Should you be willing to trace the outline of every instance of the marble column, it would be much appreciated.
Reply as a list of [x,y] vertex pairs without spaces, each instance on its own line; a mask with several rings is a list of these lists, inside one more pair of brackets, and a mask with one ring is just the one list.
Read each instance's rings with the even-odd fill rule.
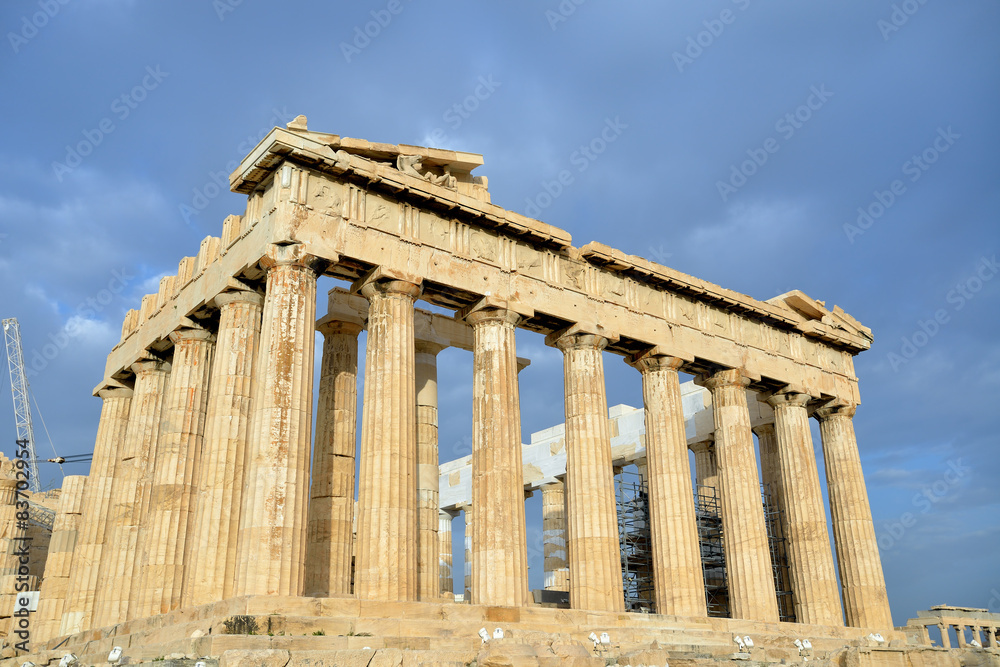
[[646,458],[655,601],[657,613],[669,615],[707,617],[703,572],[694,503],[678,369],[684,364],[682,359],[661,355],[645,354],[629,362],[642,374],[643,397],[645,410]]
[[544,576],[544,590],[569,591],[570,580],[567,547],[567,528],[565,484],[560,480],[542,486]]
[[417,470],[417,594],[419,600],[439,600],[441,592],[438,532],[439,512],[438,396],[437,385],[437,354],[446,347],[430,341],[417,340],[415,344],[416,440]]
[[852,420],[856,406],[822,408],[816,412],[820,426],[832,523],[847,626],[885,630],[893,627],[882,568]]
[[965,637],[965,626],[960,624],[956,624],[955,626],[958,647],[963,649],[969,647]]
[[362,431],[355,578],[355,593],[360,600],[417,600],[417,468],[414,323],[414,303],[421,291],[420,285],[402,281],[367,282],[360,290],[369,302]]
[[162,410],[162,421],[156,448],[149,507],[138,541],[137,582],[128,618],[142,618],[166,613],[180,607],[188,523],[204,435],[209,383],[216,336],[203,329],[179,329],[168,336],[174,345],[172,368]]
[[72,569],[70,573],[66,602],[59,630],[60,635],[74,634],[92,626],[100,565],[105,548],[105,533],[109,518],[113,482],[128,424],[133,391],[127,388],[107,388],[97,392],[103,401],[89,477],[84,492],[81,520]]
[[363,328],[358,322],[322,321],[316,328],[324,335],[314,448],[304,595],[319,597],[351,594],[351,586],[357,410],[358,336]]
[[800,393],[788,392],[776,394],[767,400],[774,410],[776,443],[780,468],[780,492],[784,504],[782,518],[783,533],[787,539],[786,547],[788,555],[796,622],[812,625],[841,626],[843,619],[826,518],[825,509],[812,440],[807,405],[811,397]]
[[474,338],[473,363],[472,501],[477,514],[473,529],[472,576],[473,603],[500,606],[523,606],[529,602],[519,399],[515,339],[516,326],[521,317],[510,310],[489,308],[469,314],[465,319],[472,325]]
[[251,419],[255,361],[258,353],[263,297],[253,291],[237,291],[218,294],[214,300],[220,311],[216,348],[208,394],[204,444],[192,517],[182,596],[183,607],[201,605],[232,597],[236,578],[238,528],[244,484],[244,466]]
[[941,635],[941,646],[947,649],[951,648],[951,643],[949,633],[949,625],[943,623],[938,625]]
[[34,616],[32,642],[40,642],[57,636],[67,597],[69,581],[74,563],[74,552],[77,542],[82,513],[87,476],[65,476],[63,481],[58,510],[54,519],[39,596],[37,611]]
[[715,454],[714,436],[710,436],[705,439],[690,444],[689,449],[695,454],[695,481],[696,487],[709,487],[714,490],[718,498],[718,475]]
[[450,510],[439,510],[439,517],[438,539],[439,545],[439,572],[440,594],[446,601],[454,601],[454,584],[452,568],[453,563],[452,523],[455,516]]
[[474,513],[471,504],[462,506],[464,522],[464,561],[463,572],[464,576],[463,587],[463,602],[470,603],[472,599],[472,546],[474,518]]
[[715,444],[722,513],[723,541],[727,571],[730,612],[733,618],[769,622],[778,622],[777,603],[762,504],[757,466],[746,395],[749,380],[738,370],[722,370],[707,378],[705,385],[712,393],[716,440]]
[[254,394],[252,426],[247,448],[245,472],[246,482],[240,517],[236,595],[301,595],[303,587],[311,454],[315,331],[316,281],[324,262],[305,253],[301,245],[271,246],[261,263],[268,273],[262,319],[259,354],[255,370],[257,381]]
[[564,378],[567,467],[566,480],[570,582],[570,603],[573,608],[600,611],[624,611],[624,602],[611,447],[602,353],[608,343],[607,339],[596,335],[577,333],[562,336],[552,342],[564,352]]
[[134,570],[138,528],[144,504],[143,499],[149,495],[147,484],[150,479],[151,459],[160,429],[162,405],[171,365],[157,360],[147,360],[133,363],[130,370],[136,375],[128,424],[115,471],[99,574],[92,627],[99,628],[125,621],[128,614],[132,580],[140,574]]
[[[774,535],[778,540],[775,547],[780,559],[787,563],[788,559],[786,540],[787,536],[782,524],[786,521],[786,507],[782,489],[780,460],[778,454],[778,448],[774,423],[760,425],[752,430],[758,439],[758,447],[761,466],[761,480],[763,485],[768,491],[772,507],[780,513],[781,520],[774,523]],[[782,591],[789,591],[793,589],[788,568],[781,568],[778,573],[782,580],[775,585],[780,585]],[[794,601],[792,601],[789,611],[794,611]]]

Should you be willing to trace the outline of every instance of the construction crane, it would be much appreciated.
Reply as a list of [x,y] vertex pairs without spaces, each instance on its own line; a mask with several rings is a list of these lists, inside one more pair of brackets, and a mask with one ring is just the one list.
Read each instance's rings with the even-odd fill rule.
[[9,318],[2,321],[5,338],[7,357],[13,398],[18,446],[22,445],[28,450],[29,481],[32,492],[40,491],[35,443],[29,399],[29,387],[25,373],[19,324],[17,318]]

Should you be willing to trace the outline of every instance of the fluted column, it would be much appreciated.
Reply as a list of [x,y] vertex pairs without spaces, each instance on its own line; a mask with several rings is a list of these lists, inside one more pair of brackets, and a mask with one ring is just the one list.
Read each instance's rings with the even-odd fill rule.
[[941,645],[943,648],[950,649],[951,648],[951,644],[949,632],[949,625],[944,623],[938,625],[941,635]]
[[131,369],[135,375],[135,382],[129,420],[121,450],[121,457],[115,471],[98,583],[92,627],[98,628],[123,622],[127,618],[132,581],[140,574],[134,570],[138,528],[144,505],[144,498],[148,498],[152,466],[151,458],[160,429],[161,413],[170,367],[167,363],[153,359],[132,364]]
[[696,487],[709,487],[714,489],[717,499],[719,495],[718,482],[718,473],[715,455],[714,435],[707,438],[690,444],[689,449],[695,454],[695,481]]
[[715,446],[722,513],[723,539],[727,571],[730,612],[733,618],[776,622],[778,618],[777,603],[760,491],[757,466],[746,396],[749,380],[737,370],[723,370],[709,377],[704,383],[712,392],[716,439]]
[[630,362],[641,372],[645,413],[646,459],[656,613],[683,616],[707,616],[703,573],[694,504],[678,370],[683,363],[682,359],[660,355],[644,355]]
[[421,290],[419,285],[403,281],[390,280],[365,284],[361,290],[369,303],[359,488],[358,522],[355,573],[355,591],[358,598],[365,600],[413,600],[417,598],[417,497],[415,364],[414,359],[414,303]]
[[98,391],[103,402],[90,472],[84,491],[81,520],[64,609],[59,630],[60,635],[73,634],[92,627],[100,566],[105,547],[105,534],[108,523],[112,492],[122,444],[126,435],[133,392],[126,388],[111,388]]
[[437,382],[437,354],[445,347],[436,343],[419,340],[415,343],[416,440],[417,454],[417,583],[418,600],[439,600],[441,591],[438,535],[439,509],[438,399]]
[[253,402],[253,424],[247,449],[246,484],[239,525],[239,557],[235,595],[301,595],[303,585],[309,491],[308,486],[312,437],[313,378],[315,333],[316,281],[322,262],[304,252],[301,246],[272,247],[260,263],[267,271],[267,279]]
[[816,412],[820,426],[832,523],[847,626],[882,629],[893,628],[882,568],[852,420],[856,406],[822,408]]
[[82,513],[86,476],[68,476],[63,479],[62,490],[59,502],[59,508],[54,519],[45,566],[44,575],[40,589],[38,606],[33,625],[32,642],[39,642],[57,636],[67,596],[69,580],[74,560],[74,550],[76,546]]
[[138,594],[132,595],[136,604],[130,606],[129,618],[140,618],[166,613],[180,607],[188,524],[203,442],[210,375],[216,337],[204,329],[181,329],[171,333],[169,337],[174,346],[172,369],[163,409],[162,422],[156,449],[149,509],[139,535]]
[[589,334],[569,334],[552,342],[564,352],[564,377],[567,467],[566,481],[570,583],[570,603],[573,608],[600,611],[624,611],[624,599],[609,426],[602,353],[608,342],[606,338]]
[[965,628],[964,624],[955,624],[957,643],[959,648],[967,648],[968,644],[965,635]]
[[466,319],[473,327],[474,347],[473,373],[472,502],[477,514],[473,530],[472,555],[473,603],[502,606],[522,606],[529,602],[519,399],[515,342],[516,325],[521,319],[517,313],[503,309],[489,308],[469,314]]
[[237,291],[218,294],[214,300],[221,310],[216,347],[208,395],[204,442],[190,531],[182,597],[183,606],[200,605],[232,597],[234,588],[238,556],[237,541],[244,483],[244,465],[251,418],[255,360],[258,353],[263,297],[252,291]]
[[358,336],[363,327],[358,323],[339,321],[324,321],[316,327],[324,335],[324,341],[319,388],[313,461],[305,583],[305,595],[320,597],[351,594],[351,587],[357,410]]
[[464,554],[463,577],[463,602],[470,603],[472,599],[472,548],[474,517],[473,507],[469,504],[462,507],[464,522],[464,536],[463,540]]
[[542,496],[543,526],[544,586],[545,590],[569,591],[570,579],[567,546],[567,528],[565,485],[562,480],[541,486]]
[[814,625],[842,625],[843,620],[824,505],[806,407],[811,397],[805,394],[788,392],[774,395],[767,401],[774,409],[776,438],[780,473],[780,495],[783,500],[782,524],[786,538],[796,622]]
[[452,525],[455,515],[449,510],[439,510],[439,519],[438,537],[439,547],[439,571],[440,595],[450,601],[454,601],[453,558]]
[[[758,448],[761,467],[761,479],[762,483],[769,493],[771,505],[779,512],[781,520],[774,523],[773,534],[776,539],[775,549],[781,559],[787,563],[788,557],[786,546],[787,534],[782,524],[787,520],[785,501],[782,489],[781,469],[774,423],[760,425],[752,430],[758,439]],[[775,583],[783,591],[793,590],[788,568],[782,568],[777,572],[781,579]],[[788,610],[794,612],[793,608]]]

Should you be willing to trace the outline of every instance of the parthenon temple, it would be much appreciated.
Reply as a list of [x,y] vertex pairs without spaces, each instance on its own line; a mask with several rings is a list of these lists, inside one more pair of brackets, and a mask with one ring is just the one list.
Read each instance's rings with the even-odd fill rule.
[[[347,664],[348,653],[401,652],[403,664],[545,664],[609,664],[606,659],[683,650],[777,662],[810,655],[791,641],[809,637],[815,656],[853,649],[864,664],[901,664],[897,657],[920,648],[893,626],[853,420],[860,396],[852,358],[871,347],[872,332],[847,313],[795,290],[763,302],[593,241],[576,248],[568,232],[492,204],[480,155],[416,146],[384,144],[310,131],[303,116],[267,135],[230,176],[231,190],[247,196],[245,213],[225,218],[220,238],[210,237],[127,316],[94,394],[103,402],[90,475],[65,484],[53,527],[52,546],[32,624],[32,661],[55,659],[70,649],[93,665],[118,645],[135,663],[169,654],[218,658],[235,649],[288,650],[292,664]],[[515,332],[538,333],[563,359],[565,423],[522,441],[518,376],[530,360],[517,357]],[[442,464],[438,449],[437,355],[450,346],[472,352],[472,455]],[[643,506],[649,589],[632,605],[623,555],[620,473],[633,465]],[[543,494],[545,591],[529,590],[525,497]],[[605,362],[634,366],[644,405],[608,407]],[[455,596],[451,526],[460,513],[465,518],[467,578]],[[710,496],[718,559],[707,562],[704,497]],[[325,313],[317,312],[317,279],[336,278]],[[817,420],[827,492],[823,493],[810,420]],[[489,662],[487,652],[508,651],[522,662]]]

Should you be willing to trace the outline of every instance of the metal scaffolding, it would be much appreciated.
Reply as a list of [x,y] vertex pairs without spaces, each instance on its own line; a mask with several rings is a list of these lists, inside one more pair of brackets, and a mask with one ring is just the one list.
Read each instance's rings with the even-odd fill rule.
[[618,525],[621,553],[622,576],[626,610],[650,613],[655,613],[650,525],[649,520],[648,488],[646,482],[638,472],[622,471],[615,476]]
[[702,563],[708,615],[716,617],[730,617],[727,574],[722,534],[723,530],[718,498],[714,487],[706,486],[697,486],[695,494],[695,509]]
[[[637,472],[621,471],[615,476],[616,496],[624,595],[627,610],[656,613],[655,602],[647,482]],[[718,496],[714,487],[698,486],[695,493],[695,509],[703,571],[708,615],[715,617],[730,617],[727,574],[723,540],[723,529]],[[768,539],[780,621],[795,622],[794,609],[784,539],[781,534],[781,512],[772,500],[770,489],[762,485],[761,496]]]

